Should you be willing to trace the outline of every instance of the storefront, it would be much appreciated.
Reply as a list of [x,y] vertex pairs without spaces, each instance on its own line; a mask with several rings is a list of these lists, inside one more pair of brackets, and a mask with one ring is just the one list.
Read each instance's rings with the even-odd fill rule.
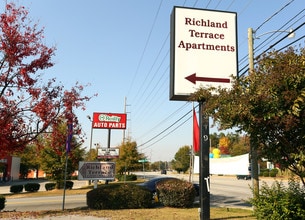
[[1,159],[0,160],[0,182],[3,182],[17,180],[19,179],[20,165],[20,157],[8,156]]

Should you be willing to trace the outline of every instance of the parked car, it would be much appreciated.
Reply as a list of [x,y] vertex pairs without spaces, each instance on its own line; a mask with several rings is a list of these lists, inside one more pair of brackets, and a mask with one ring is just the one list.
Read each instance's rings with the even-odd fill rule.
[[166,175],[167,174],[167,170],[166,169],[162,169],[164,170],[161,170],[161,174],[165,174]]
[[251,179],[251,175],[237,175],[237,179],[240,180],[240,179],[249,180]]
[[[139,185],[146,188],[154,194],[156,193],[156,184],[161,181],[166,180],[178,180],[178,178],[166,176],[166,178],[164,175],[163,177],[159,177],[153,178],[145,182],[138,184]],[[193,183],[193,185],[196,191],[196,196],[199,196],[199,184]]]

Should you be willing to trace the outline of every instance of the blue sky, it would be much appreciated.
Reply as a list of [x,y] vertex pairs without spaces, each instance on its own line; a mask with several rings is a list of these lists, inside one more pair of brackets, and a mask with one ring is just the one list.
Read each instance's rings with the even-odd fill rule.
[[[180,147],[192,144],[192,126],[191,113],[172,127],[169,127],[192,109],[192,103],[169,100],[169,51],[170,15],[174,6],[182,6],[236,12],[237,16],[239,70],[248,64],[247,55],[248,51],[247,32],[248,28],[258,29],[256,35],[276,30],[287,30],[295,28],[304,22],[304,0],[223,0],[203,1],[169,0],[165,1],[157,0],[113,0],[109,1],[99,0],[76,0],[72,1],[52,0],[17,0],[17,5],[24,5],[28,10],[31,18],[45,28],[45,41],[47,45],[57,47],[56,55],[53,59],[56,65],[45,72],[47,78],[55,77],[68,88],[74,85],[77,80],[82,84],[92,84],[85,90],[84,95],[100,94],[87,103],[87,111],[77,111],[80,122],[87,136],[84,146],[89,148],[91,124],[86,115],[92,116],[93,112],[102,112],[123,113],[125,96],[127,100],[126,109],[128,116],[126,136],[137,142],[140,151],[153,161],[171,161]],[[255,45],[266,44],[254,53],[258,54],[283,36],[283,33],[273,40],[270,34],[255,40]],[[100,143],[103,147],[107,146],[107,130],[95,129],[93,133],[93,144]],[[111,130],[111,146],[117,146],[122,142],[123,130]],[[296,31],[296,38],[304,35],[304,26]],[[278,44],[276,49],[292,41],[287,39]],[[211,128],[211,132],[217,132],[217,128]],[[158,138],[152,138],[164,131]],[[304,43],[304,39],[295,44]]]

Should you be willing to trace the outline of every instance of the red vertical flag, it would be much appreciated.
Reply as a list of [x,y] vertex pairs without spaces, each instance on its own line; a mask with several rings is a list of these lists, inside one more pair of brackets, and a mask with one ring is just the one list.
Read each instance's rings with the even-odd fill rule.
[[200,132],[198,123],[195,109],[193,107],[193,146],[194,152],[199,152],[200,148],[199,138],[199,134]]

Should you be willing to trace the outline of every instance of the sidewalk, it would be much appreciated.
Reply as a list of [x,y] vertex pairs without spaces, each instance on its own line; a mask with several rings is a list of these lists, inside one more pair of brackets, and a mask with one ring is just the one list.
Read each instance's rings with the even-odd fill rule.
[[[39,191],[46,191],[45,186],[46,183],[52,182],[52,181],[41,179],[30,179],[28,180],[18,180],[14,181],[2,182],[0,184],[0,194],[10,194],[10,187],[13,185],[23,185],[27,183],[38,183],[40,184],[40,188]],[[73,188],[73,189],[77,189],[87,185],[87,182],[89,181],[80,180],[82,181],[77,180],[73,180],[74,183]]]
[[[1,182],[0,185],[0,194],[10,194],[10,186],[15,185],[23,185],[27,183],[39,183],[40,187],[39,191],[45,191],[45,184],[51,181],[47,180],[37,179],[32,179],[30,180],[21,180],[5,182]],[[42,218],[38,218],[40,219],[45,220],[67,220],[65,219],[72,220],[111,220],[108,218],[104,218],[92,216],[71,215],[64,215],[60,216],[46,216]],[[80,188],[87,185],[88,181],[83,181],[73,180],[74,183],[73,188],[75,189]],[[34,217],[22,217],[19,219],[25,220],[30,220],[37,219],[37,217],[33,216]],[[11,218],[3,218],[1,219],[7,220],[11,220]],[[15,218],[13,219],[18,219],[18,218],[13,217]]]

